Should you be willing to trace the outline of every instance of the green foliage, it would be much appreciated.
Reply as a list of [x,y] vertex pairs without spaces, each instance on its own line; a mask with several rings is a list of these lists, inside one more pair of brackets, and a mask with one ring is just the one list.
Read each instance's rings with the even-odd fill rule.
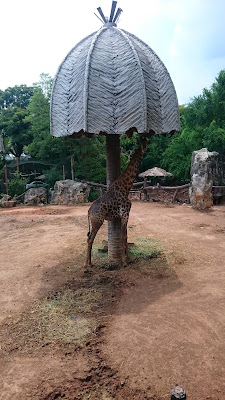
[[174,135],[168,146],[165,150],[162,155],[162,167],[174,174],[174,176],[178,178],[189,179],[190,177],[190,172],[192,153],[193,151],[201,149],[203,147],[202,138],[202,133],[201,128],[195,131],[188,128],[184,128],[182,132]]
[[44,95],[48,100],[50,100],[52,87],[53,83],[53,78],[48,74],[42,73],[41,75],[40,73],[40,78],[39,82],[35,83],[34,86],[35,87],[39,87]]
[[19,85],[21,86],[10,87],[3,91],[0,90],[0,110],[3,109],[11,108],[15,107],[19,108],[24,109],[28,106],[30,99],[33,93],[33,87],[29,87],[25,85]]
[[43,172],[45,176],[45,181],[49,186],[49,188],[53,188],[56,181],[61,180],[62,180],[63,176],[62,175],[62,168],[60,168],[56,166],[57,167],[53,167],[49,170],[44,170]]
[[81,179],[88,181],[92,181],[101,183],[105,183],[106,177],[106,165],[105,142],[105,137],[101,136],[95,136],[91,139],[84,137],[79,138],[81,139],[73,139],[74,151],[74,162],[75,174],[76,178]]
[[216,122],[212,121],[209,127],[205,128],[203,133],[204,135],[203,145],[208,148],[209,151],[216,151],[220,153],[225,155],[225,126],[224,124],[224,129],[218,126]]
[[27,181],[26,179],[21,179],[19,175],[19,174],[16,173],[15,176],[8,181],[8,187],[9,195],[12,197],[16,195],[18,196],[19,195],[25,192]]
[[[51,188],[56,180],[62,179],[62,166],[64,165],[67,178],[71,178],[71,156],[74,161],[74,170],[76,179],[105,183],[106,179],[106,166],[105,137],[97,136],[90,139],[83,136],[77,140],[67,137],[53,138],[50,133],[49,113],[50,109],[50,96],[53,79],[47,74],[41,74],[39,82],[30,87],[22,85],[9,88],[4,91],[0,90],[0,134],[3,138],[6,152],[10,152],[19,157],[24,150],[37,160],[46,160],[54,166],[48,171],[42,171],[46,176],[46,180]],[[181,132],[174,135],[161,136],[157,134],[151,138],[147,149],[139,168],[139,172],[157,166],[165,169],[174,174],[177,181],[190,179],[190,171],[192,152],[206,146],[211,151],[217,151],[225,158],[225,70],[221,70],[211,88],[203,90],[202,94],[196,97],[187,106],[180,106]],[[120,136],[121,154],[121,171],[124,171],[134,150],[138,147],[139,136],[136,132],[130,139],[125,135]],[[95,198],[94,192],[91,196]]]
[[26,110],[16,107],[11,108],[3,109],[0,114],[0,132],[4,138],[8,138],[7,143],[6,152],[10,152],[16,156],[16,157],[20,157],[23,151],[23,147],[30,142],[31,138],[29,132],[29,122],[25,120],[27,114]]
[[142,172],[148,169],[156,167],[162,167],[163,158],[163,154],[166,149],[169,145],[172,139],[171,135],[167,135],[166,137],[160,135],[156,135],[151,138],[151,139],[148,146],[147,151],[144,156],[140,166],[140,171]]

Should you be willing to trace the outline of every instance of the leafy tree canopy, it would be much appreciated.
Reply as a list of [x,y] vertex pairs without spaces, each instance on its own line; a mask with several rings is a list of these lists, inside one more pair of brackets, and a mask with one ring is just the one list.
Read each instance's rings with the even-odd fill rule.
[[[4,91],[0,90],[0,134],[3,138],[5,150],[19,157],[24,150],[37,160],[46,160],[53,165],[49,171],[45,171],[51,187],[55,179],[62,179],[62,166],[64,164],[67,178],[71,178],[71,160],[74,160],[75,178],[105,183],[106,173],[105,137],[97,136],[90,139],[83,137],[75,140],[68,137],[55,138],[50,135],[49,113],[50,105],[50,95],[53,81],[49,74],[41,74],[40,80],[31,87],[22,85],[9,88]],[[190,178],[190,171],[192,152],[206,146],[211,151],[218,151],[225,159],[225,70],[221,70],[211,88],[203,90],[202,94],[194,98],[188,105],[180,106],[181,126],[181,132],[168,136],[155,135],[150,139],[147,151],[144,156],[140,166],[140,172],[156,166],[163,168],[173,173],[177,180]],[[138,143],[139,134],[134,134],[131,139],[124,135],[120,137],[121,150],[121,170],[125,169],[130,158]]]
[[20,86],[10,87],[8,88],[4,91],[0,91],[0,110],[15,107],[19,108],[24,109],[28,106],[30,99],[33,94],[34,87],[29,87],[26,85],[18,85]]

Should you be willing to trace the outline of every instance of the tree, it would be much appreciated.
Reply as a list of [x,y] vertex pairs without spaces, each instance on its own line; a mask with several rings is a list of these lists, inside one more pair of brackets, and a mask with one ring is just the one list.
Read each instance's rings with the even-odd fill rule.
[[33,94],[33,87],[29,87],[26,85],[18,85],[20,86],[15,85],[17,86],[7,88],[5,91],[0,91],[0,110],[16,107],[19,108],[24,109],[28,106],[30,99]]
[[34,85],[35,87],[39,87],[46,98],[49,100],[51,96],[51,92],[53,83],[53,79],[50,75],[45,73],[41,73],[40,76],[40,80],[36,83]]
[[158,167],[162,167],[163,158],[163,154],[169,145],[172,139],[172,135],[168,135],[165,137],[160,135],[156,135],[151,138],[147,151],[143,158],[140,167],[140,171],[142,172],[146,170],[157,166]]
[[222,156],[225,156],[225,127],[224,129],[219,127],[215,121],[212,121],[209,127],[205,128],[203,133],[204,137],[203,142],[203,146],[208,148],[209,151],[215,151],[219,152]]
[[1,110],[0,119],[0,132],[4,139],[6,137],[6,153],[10,152],[18,158],[22,154],[24,145],[28,144],[31,139],[29,133],[29,122],[25,120],[27,114],[25,109],[21,109],[17,107],[9,108]]
[[[34,93],[27,108],[28,115],[25,120],[30,123],[30,136],[32,140],[26,148],[26,150],[32,157],[51,161],[55,164],[54,169],[54,178],[58,175],[58,179],[62,179],[61,174],[63,164],[65,167],[66,175],[70,177],[71,165],[71,156],[74,156],[75,177],[79,179],[92,180],[98,182],[105,182],[105,151],[104,147],[105,139],[104,137],[94,137],[92,141],[85,137],[78,139],[73,139],[69,137],[64,137],[56,138],[51,136],[50,132],[49,109],[49,96],[46,96],[41,87],[37,85],[34,90]],[[47,173],[52,185],[52,177],[50,177],[51,173]],[[90,161],[90,153],[92,157]]]
[[33,93],[33,87],[29,87],[25,85],[19,85],[21,86],[9,87],[4,91],[0,91],[0,133],[5,141],[6,147],[5,145],[6,152],[10,152],[16,156],[16,157],[20,157],[23,151],[23,147],[30,142],[29,131],[29,123],[25,120],[26,114],[26,109],[30,101],[31,97]]
[[171,141],[168,146],[162,154],[162,161],[161,163],[162,167],[168,170],[176,177],[180,179],[190,179],[190,172],[192,153],[194,151],[203,148],[203,129],[199,128],[195,130],[192,130],[186,127],[182,132],[174,135]]

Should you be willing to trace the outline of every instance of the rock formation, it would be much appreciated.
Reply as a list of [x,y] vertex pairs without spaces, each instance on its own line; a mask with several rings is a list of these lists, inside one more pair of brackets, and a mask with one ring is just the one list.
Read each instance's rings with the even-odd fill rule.
[[24,196],[24,204],[32,206],[35,205],[47,204],[48,202],[48,194],[46,188],[42,187],[39,187],[35,188],[31,188],[27,190]]
[[56,181],[54,186],[54,190],[51,191],[51,204],[73,204],[78,203],[87,202],[89,197],[90,187],[85,183],[76,182],[72,180],[64,180],[60,181]]
[[217,167],[218,153],[216,152],[209,152],[207,148],[203,148],[203,149],[193,152],[192,156],[191,175],[191,183],[189,191],[190,201],[191,205],[196,208],[203,209],[210,208],[213,204],[212,190],[213,182],[213,170],[215,171]]

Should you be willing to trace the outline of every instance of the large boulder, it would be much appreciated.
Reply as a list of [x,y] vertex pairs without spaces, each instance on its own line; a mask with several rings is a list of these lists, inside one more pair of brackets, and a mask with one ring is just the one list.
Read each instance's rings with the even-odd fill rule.
[[17,206],[16,205],[16,199],[11,199],[11,197],[10,196],[5,194],[0,201],[0,206],[5,208],[9,208]]
[[54,190],[51,193],[51,204],[73,204],[78,203],[87,202],[89,197],[90,187],[85,183],[76,182],[72,180],[64,180],[60,181],[56,181],[54,186]]
[[35,188],[31,188],[27,190],[24,196],[24,204],[27,205],[36,205],[47,204],[48,200],[48,196],[46,188],[42,187],[39,187]]
[[209,152],[207,148],[203,148],[203,149],[193,152],[192,156],[191,175],[191,183],[189,191],[190,203],[193,207],[197,208],[202,209],[210,208],[213,204],[212,190],[213,182],[213,171],[217,162],[218,154],[217,152]]

